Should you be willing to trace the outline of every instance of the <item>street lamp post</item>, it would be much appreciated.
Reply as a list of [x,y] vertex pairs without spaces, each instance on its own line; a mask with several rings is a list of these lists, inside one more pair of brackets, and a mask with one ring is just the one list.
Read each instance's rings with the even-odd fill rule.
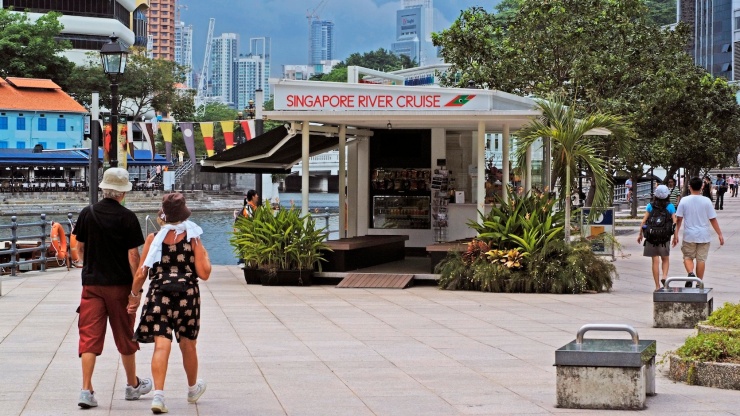
[[254,119],[255,117],[255,103],[253,99],[249,99],[251,100],[248,100],[248,106],[244,109],[246,113],[247,119]]
[[118,42],[118,37],[114,35],[110,37],[110,42],[103,45],[100,52],[103,69],[111,82],[110,86],[112,99],[111,110],[111,144],[116,146],[115,151],[110,153],[110,167],[118,167],[118,149],[123,145],[119,143],[118,130],[118,85],[119,77],[123,75],[126,65],[129,51],[125,46]]

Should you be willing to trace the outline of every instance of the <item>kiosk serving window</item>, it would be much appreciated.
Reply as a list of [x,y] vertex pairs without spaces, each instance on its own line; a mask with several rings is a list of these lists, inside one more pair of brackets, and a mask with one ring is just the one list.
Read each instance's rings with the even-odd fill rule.
[[379,130],[374,132],[373,140],[370,141],[370,170],[369,175],[371,199],[371,228],[414,229],[431,229],[430,207],[431,199],[431,134],[429,130],[398,130]]

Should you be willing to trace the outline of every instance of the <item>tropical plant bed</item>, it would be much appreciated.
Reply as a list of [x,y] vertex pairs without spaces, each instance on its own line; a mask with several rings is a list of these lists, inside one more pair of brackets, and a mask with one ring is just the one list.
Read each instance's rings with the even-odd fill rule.
[[728,389],[740,390],[740,304],[725,303],[722,307],[713,312],[707,321],[698,324],[698,335],[687,338],[684,344],[673,353],[669,354],[669,377],[674,380],[685,382],[689,384]]
[[237,219],[230,241],[236,255],[252,267],[245,267],[244,274],[247,284],[278,285],[311,285],[311,279],[314,267],[321,271],[322,252],[331,251],[325,244],[326,236],[324,228],[317,227],[314,219],[309,215],[301,216],[297,209],[282,209],[275,211],[267,204],[256,209],[252,217]]
[[564,240],[564,213],[552,210],[555,200],[537,195],[518,196],[509,193],[509,202],[499,201],[488,214],[480,213],[483,223],[469,222],[469,226],[478,232],[478,237],[469,243],[465,252],[451,252],[436,266],[435,270],[439,275],[439,288],[451,290],[473,290],[493,292],[570,293],[592,293],[610,290],[617,271],[614,265],[593,253],[591,249],[592,242],[582,240],[568,244]]

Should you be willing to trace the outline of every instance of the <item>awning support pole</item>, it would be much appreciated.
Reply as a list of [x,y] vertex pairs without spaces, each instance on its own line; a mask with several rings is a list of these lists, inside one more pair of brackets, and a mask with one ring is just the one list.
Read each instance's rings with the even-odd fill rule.
[[302,215],[307,215],[309,211],[309,148],[309,144],[310,130],[309,121],[305,120],[302,124],[302,190],[301,188],[302,196],[302,202],[301,211]]
[[502,139],[503,143],[502,144],[502,198],[504,202],[508,202],[508,190],[510,174],[509,169],[509,157],[510,149],[509,151],[510,139],[509,124],[504,124],[503,129]]
[[[486,163],[485,140],[485,122],[479,120],[478,124],[477,139],[477,173],[476,192],[477,208],[479,212],[484,212],[485,194],[485,185],[486,181],[485,172]],[[482,225],[483,218],[478,214],[478,222]]]
[[338,191],[339,195],[339,237],[341,238],[345,237],[346,229],[345,229],[347,214],[347,209],[346,202],[347,196],[345,192],[346,184],[346,125],[340,125],[339,128],[339,179],[339,187]]

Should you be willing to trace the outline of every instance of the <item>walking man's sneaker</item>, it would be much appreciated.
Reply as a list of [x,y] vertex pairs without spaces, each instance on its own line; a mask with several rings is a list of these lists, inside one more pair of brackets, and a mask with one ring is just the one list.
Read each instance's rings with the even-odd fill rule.
[[189,388],[187,401],[190,403],[196,403],[197,401],[202,395],[206,390],[206,382],[202,379],[198,379],[193,389]]
[[127,385],[125,389],[125,400],[137,400],[143,395],[149,393],[152,389],[153,385],[152,380],[148,378],[140,379],[137,377],[138,382],[138,386],[134,388],[133,386]]
[[[686,282],[685,284],[685,288],[692,288],[693,282]],[[691,272],[689,272],[688,275],[688,277],[696,277],[695,273]]]
[[164,397],[160,395],[155,395],[152,402],[151,409],[154,414],[168,413],[168,409],[164,403]]
[[84,409],[87,409],[99,406],[93,392],[89,390],[81,390],[78,402],[78,406]]

